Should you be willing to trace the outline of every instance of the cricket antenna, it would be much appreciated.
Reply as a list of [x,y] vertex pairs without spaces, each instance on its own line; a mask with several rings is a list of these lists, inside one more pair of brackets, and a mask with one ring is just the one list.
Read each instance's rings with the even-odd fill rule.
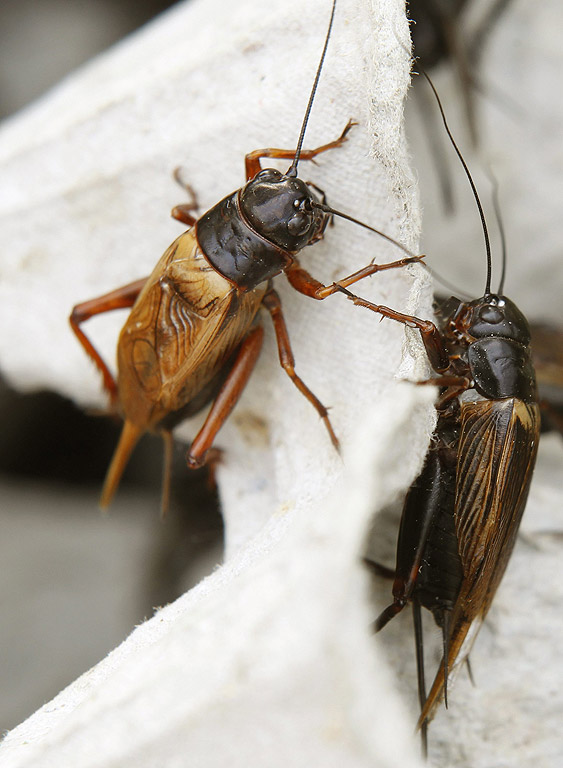
[[358,225],[368,230],[377,234],[386,240],[399,248],[411,258],[418,260],[420,257],[416,255],[401,243],[383,232],[343,212],[337,210],[325,204],[316,202],[312,202],[313,207],[322,211],[342,218]]
[[297,177],[297,169],[308,121],[312,107],[326,53],[334,19],[336,4],[336,0],[333,0],[331,15],[322,53],[309,99],[301,129],[296,151],[291,165],[286,174],[287,177]]
[[498,296],[503,294],[506,273],[507,257],[507,247],[505,230],[501,213],[501,209],[499,199],[499,187],[498,180],[489,165],[487,170],[492,186],[492,198],[494,210],[501,241],[502,261],[501,277],[498,290]]
[[491,291],[492,263],[490,241],[483,209],[476,187],[468,167],[454,139],[449,127],[442,104],[436,89],[432,81],[422,66],[419,65],[420,72],[425,77],[431,88],[437,101],[444,126],[451,143],[463,167],[470,184],[478,209],[481,220],[485,242],[487,263],[487,276],[485,290],[485,296],[490,295]]
[[452,294],[458,298],[470,301],[472,297],[467,293],[451,282],[446,279],[435,270],[427,264],[423,264],[424,267],[433,279],[449,290],[453,292]]

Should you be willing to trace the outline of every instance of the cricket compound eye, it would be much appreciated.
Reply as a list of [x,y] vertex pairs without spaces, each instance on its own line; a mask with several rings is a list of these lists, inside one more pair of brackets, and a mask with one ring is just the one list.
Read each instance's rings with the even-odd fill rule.
[[313,208],[310,200],[306,198],[302,198],[294,201],[294,207],[297,209],[297,213],[288,220],[287,227],[289,233],[294,236],[300,236],[306,233],[310,228],[314,221],[314,217],[312,214]]
[[501,309],[496,306],[485,306],[480,309],[478,315],[480,320],[487,324],[492,326],[500,324],[504,319],[504,314]]

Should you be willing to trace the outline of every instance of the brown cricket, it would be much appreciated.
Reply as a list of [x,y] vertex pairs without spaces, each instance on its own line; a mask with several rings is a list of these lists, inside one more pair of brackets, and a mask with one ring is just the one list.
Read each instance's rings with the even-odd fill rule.
[[[267,148],[251,152],[245,158],[246,183],[198,218],[194,217],[195,201],[173,208],[172,216],[190,227],[166,250],[150,276],[74,307],[70,319],[72,329],[102,375],[112,408],[124,418],[123,430],[106,477],[100,504],[104,508],[109,505],[133,448],[143,433],[150,431],[162,435],[166,447],[162,510],[168,505],[173,426],[213,401],[205,422],[187,452],[187,466],[197,468],[205,464],[217,433],[240,397],[257,360],[264,334],[258,315],[264,307],[273,320],[281,366],[322,418],[334,447],[339,445],[325,407],[297,374],[278,292],[273,289],[272,280],[283,271],[294,289],[318,301],[380,270],[402,266],[420,260],[391,238],[344,213],[329,207],[321,190],[297,177],[298,160],[312,160],[319,154],[341,146],[354,122],[350,121],[338,139],[311,150],[301,149],[331,32],[337,0],[333,1],[328,29],[296,149]],[[331,285],[323,285],[299,265],[298,252],[321,239],[333,215],[348,219],[385,237],[408,253],[408,257],[388,264],[371,264]],[[80,326],[92,316],[119,308],[133,307],[118,339],[116,379]],[[262,157],[292,160],[287,172],[261,167]]]

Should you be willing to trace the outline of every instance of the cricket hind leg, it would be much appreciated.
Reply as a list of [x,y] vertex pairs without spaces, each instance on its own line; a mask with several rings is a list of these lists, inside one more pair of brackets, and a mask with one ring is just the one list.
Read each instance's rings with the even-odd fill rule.
[[[160,513],[162,518],[166,517],[170,506],[173,456],[174,458],[174,446],[173,429],[182,421],[198,412],[217,396],[228,377],[229,366],[236,360],[236,353],[227,362],[225,368],[201,390],[199,394],[181,409],[170,413],[159,423],[155,429],[163,440],[163,460]],[[122,433],[107,473],[102,493],[100,505],[102,509],[107,508],[111,502],[119,484],[121,477],[133,450],[145,430],[141,428],[137,428],[130,422],[126,421],[123,427]],[[206,454],[204,463],[209,464],[213,473],[213,461],[217,462],[220,456],[220,450],[209,448]]]
[[[263,328],[259,325],[251,331],[243,342],[206,419],[205,423],[192,443],[187,455],[187,463],[190,468],[198,468],[207,462],[207,457],[216,435],[240,397],[257,360],[263,341]],[[295,364],[279,297],[271,288],[264,297],[263,304],[270,314],[274,325],[281,365],[299,390],[315,408],[323,420],[333,444],[338,449],[339,443],[331,424],[326,408],[295,372],[294,368]]]
[[[161,507],[161,518],[163,519],[167,516],[170,505],[171,495],[172,469],[174,454],[174,446],[173,429],[185,419],[196,414],[218,395],[228,376],[229,369],[236,358],[236,351],[227,361],[223,369],[200,391],[198,395],[182,408],[177,411],[169,413],[158,425],[160,435],[163,440],[163,461]],[[222,451],[216,448],[210,448],[206,454],[205,463],[209,469],[208,482],[211,489],[215,489],[214,470],[216,465],[220,462]]]
[[207,462],[215,437],[237,403],[256,364],[262,345],[264,332],[262,326],[256,326],[248,334],[240,346],[233,363],[214,401],[202,427],[194,439],[186,456],[187,466],[192,469],[199,468]]
[[[73,308],[69,321],[72,329],[87,354],[93,361],[102,375],[104,387],[109,394],[111,407],[116,412],[118,405],[118,393],[116,381],[102,357],[81,327],[82,323],[96,315],[115,310],[132,307],[148,278],[143,278],[101,296],[77,305]],[[100,502],[100,507],[105,510],[109,505],[115,493],[124,469],[135,446],[144,430],[137,427],[129,421],[125,421],[119,441],[108,470],[102,491]]]

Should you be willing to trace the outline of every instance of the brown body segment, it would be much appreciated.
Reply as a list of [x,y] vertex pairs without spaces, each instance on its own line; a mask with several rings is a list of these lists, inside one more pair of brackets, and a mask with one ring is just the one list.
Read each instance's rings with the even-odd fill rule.
[[[109,505],[134,446],[145,431],[160,432],[167,441],[169,432],[176,422],[198,411],[215,393],[217,380],[227,376],[226,365],[251,328],[265,292],[265,287],[241,294],[223,277],[210,267],[197,243],[193,229],[178,238],[163,255],[143,287],[120,334],[117,350],[118,373],[117,382],[117,400],[124,422],[123,431],[105,481],[100,503],[103,509]],[[205,441],[201,449],[202,455],[192,461],[192,466],[199,466],[210,445]],[[167,507],[168,481],[163,484],[163,510]],[[169,482],[169,469],[167,465],[165,476]]]
[[259,309],[266,289],[265,285],[246,293],[239,293],[232,284],[210,267],[191,229],[179,237],[164,254],[147,281],[120,334],[118,345],[118,393],[124,418],[145,430],[158,430],[173,413],[185,410],[198,394],[214,379],[247,334]]

